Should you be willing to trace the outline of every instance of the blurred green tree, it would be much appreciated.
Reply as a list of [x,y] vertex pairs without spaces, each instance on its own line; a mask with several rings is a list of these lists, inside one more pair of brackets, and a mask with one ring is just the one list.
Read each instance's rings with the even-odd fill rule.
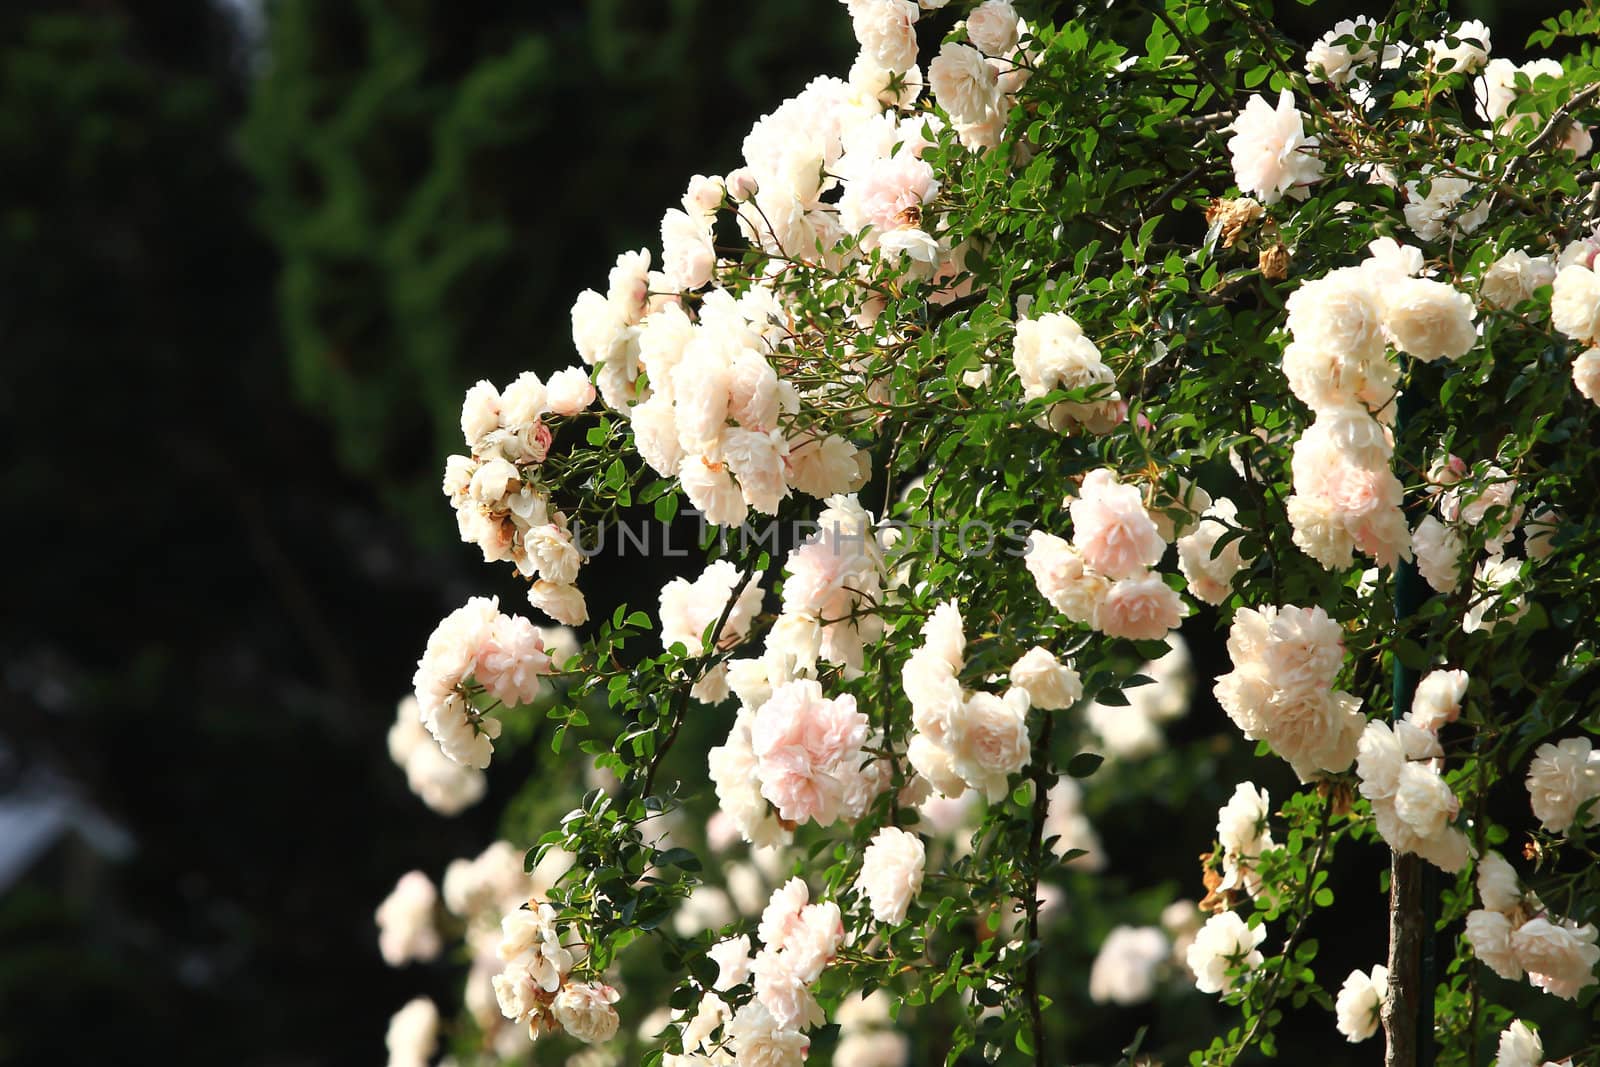
[[443,455],[459,449],[458,402],[464,386],[480,376],[504,380],[525,369],[551,370],[573,362],[568,313],[581,279],[602,276],[616,248],[655,245],[654,223],[694,171],[736,161],[738,140],[758,113],[795,90],[817,69],[844,73],[854,52],[846,21],[817,18],[832,0],[742,4],[736,16],[708,0],[639,5],[614,0],[529,6],[501,0],[326,3],[285,0],[274,7],[266,62],[243,134],[247,157],[262,186],[260,218],[284,260],[278,297],[294,379],[303,397],[334,420],[341,461],[358,474],[378,479],[415,520],[442,531],[446,514],[433,499]]

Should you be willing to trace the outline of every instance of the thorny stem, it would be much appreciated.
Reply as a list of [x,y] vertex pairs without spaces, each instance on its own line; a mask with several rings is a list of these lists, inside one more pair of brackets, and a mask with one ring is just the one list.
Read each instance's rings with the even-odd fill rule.
[[695,660],[682,682],[674,692],[671,723],[667,734],[652,756],[647,771],[641,796],[649,797],[655,778],[661,764],[677,738],[684,720],[691,688],[704,672],[706,666],[719,652],[720,636],[744,589],[755,571],[754,558],[745,560],[738,580],[734,585],[712,630],[712,648]]
[[1039,986],[1040,925],[1039,921],[1038,876],[1044,823],[1048,814],[1049,753],[1054,716],[1047,712],[1034,750],[1037,754],[1032,769],[1034,788],[1030,837],[1028,847],[1029,869],[1025,903],[1030,954],[1025,965],[1024,986],[1030,1019],[1035,1067],[1045,1067],[1047,1060],[1043,1015]]
[[1283,977],[1293,962],[1293,955],[1301,940],[1311,912],[1311,903],[1319,872],[1332,836],[1333,809],[1337,794],[1330,789],[1319,817],[1320,829],[1317,843],[1298,902],[1296,923],[1284,944],[1280,965],[1274,972],[1249,1028],[1236,1048],[1241,1053],[1251,1045],[1276,1001]]

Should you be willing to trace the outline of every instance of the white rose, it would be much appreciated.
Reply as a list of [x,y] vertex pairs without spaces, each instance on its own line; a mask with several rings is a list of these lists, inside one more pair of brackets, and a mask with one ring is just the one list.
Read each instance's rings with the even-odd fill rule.
[[1012,684],[1026,691],[1033,707],[1049,710],[1065,709],[1082,697],[1082,688],[1079,676],[1071,666],[1065,665],[1044,647],[1034,646],[1011,666],[1009,677]]
[[1264,958],[1258,947],[1267,935],[1263,925],[1251,930],[1237,912],[1225,911],[1211,916],[1196,935],[1186,954],[1186,962],[1196,977],[1196,986],[1203,993],[1219,993],[1229,991],[1238,980],[1227,973],[1232,966],[1248,970],[1260,965]]
[[920,838],[914,834],[892,827],[881,828],[863,853],[861,871],[855,887],[867,896],[873,916],[880,923],[896,924],[904,921],[909,905],[921,889],[925,860],[925,848]]
[[1370,972],[1354,971],[1346,978],[1336,998],[1336,1029],[1351,1043],[1363,1041],[1374,1035],[1380,1022],[1380,1015],[1388,995],[1388,969],[1383,965],[1375,965]]
[[1465,935],[1477,958],[1487,965],[1499,976],[1511,981],[1519,980],[1523,974],[1523,969],[1511,947],[1512,925],[1506,916],[1495,911],[1479,909],[1467,913]]
[[1522,250],[1512,250],[1498,259],[1485,271],[1481,284],[1481,293],[1487,301],[1503,309],[1509,309],[1531,298],[1538,288],[1552,284],[1556,275],[1555,267],[1548,256],[1532,257]]
[[1571,376],[1575,387],[1583,397],[1600,406],[1600,348],[1592,347],[1575,357],[1571,370]]
[[1476,344],[1475,310],[1469,297],[1443,282],[1412,277],[1399,282],[1385,294],[1385,325],[1398,348],[1426,362],[1431,362],[1439,358],[1456,359],[1467,353]]
[[1573,264],[1562,268],[1554,279],[1551,301],[1552,323],[1559,332],[1577,341],[1591,343],[1600,340],[1600,277],[1583,265]]
[[475,450],[484,437],[500,427],[501,398],[494,385],[487,381],[479,381],[469,389],[464,400],[460,423],[465,442],[469,448]]
[[601,1044],[616,1034],[619,1024],[618,1014],[612,1006],[620,997],[615,989],[602,983],[568,984],[558,993],[551,1005],[551,1012],[569,1035],[588,1044]]

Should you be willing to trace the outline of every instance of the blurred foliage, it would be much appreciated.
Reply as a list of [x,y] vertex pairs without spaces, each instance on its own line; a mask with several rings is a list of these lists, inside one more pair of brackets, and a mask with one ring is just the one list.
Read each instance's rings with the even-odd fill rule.
[[[845,70],[853,49],[847,20],[817,18],[821,4],[772,1],[742,6],[737,17],[710,1],[520,5],[506,0],[320,3],[315,0],[285,0],[274,7],[267,63],[243,131],[247,157],[262,186],[259,218],[284,259],[278,289],[286,346],[298,391],[336,424],[341,462],[404,500],[411,521],[443,531],[448,513],[434,499],[443,456],[459,445],[459,398],[472,379],[506,380],[525,369],[549,370],[572,362],[568,311],[582,280],[604,272],[617,248],[655,245],[660,212],[679,198],[689,175],[733,160],[748,122],[820,70]],[[425,429],[408,412],[432,419]]]

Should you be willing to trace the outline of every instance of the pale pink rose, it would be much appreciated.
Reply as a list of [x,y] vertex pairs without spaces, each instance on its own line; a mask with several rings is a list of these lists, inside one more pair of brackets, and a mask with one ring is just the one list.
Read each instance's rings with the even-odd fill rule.
[[1322,178],[1323,165],[1314,153],[1320,141],[1304,132],[1304,115],[1296,109],[1293,94],[1284,88],[1275,109],[1260,95],[1252,96],[1231,127],[1235,134],[1228,142],[1236,182],[1243,193],[1256,195],[1267,205],[1278,203],[1284,193]]
[[1001,57],[1009,55],[1017,46],[1019,16],[1009,0],[985,0],[967,18],[967,34],[972,44],[988,56]]
[[1586,343],[1600,342],[1600,277],[1586,266],[1574,264],[1565,267],[1558,272],[1554,280],[1551,301],[1552,323],[1558,331],[1575,340]]
[[480,380],[469,389],[464,400],[460,422],[464,440],[469,449],[476,450],[481,441],[500,426],[501,398],[495,386],[487,381]]
[[1296,343],[1308,351],[1333,354],[1358,362],[1383,359],[1385,342],[1383,331],[1383,295],[1369,271],[1353,267],[1336,269],[1319,278],[1303,282],[1286,302],[1289,329]]
[[[1600,794],[1600,753],[1593,752],[1588,738],[1569,738],[1559,742],[1540,745],[1530,766],[1526,781],[1533,812],[1545,829],[1553,833],[1565,833],[1576,819],[1579,806]],[[1600,823],[1600,802],[1590,808],[1587,825]]]
[[1238,524],[1236,505],[1228,498],[1220,498],[1206,509],[1193,531],[1178,539],[1179,565],[1192,595],[1212,605],[1220,605],[1230,593],[1234,576],[1248,565],[1242,554],[1241,538],[1235,536],[1218,552],[1215,545]]
[[1421,575],[1435,591],[1443,593],[1453,592],[1459,585],[1461,577],[1460,557],[1465,543],[1453,528],[1440,523],[1433,515],[1427,515],[1421,521],[1412,535],[1412,548]]
[[664,214],[660,226],[662,246],[663,272],[670,286],[678,290],[693,290],[701,288],[710,282],[716,262],[709,223],[692,217],[684,211],[674,208]]
[[1485,909],[1509,915],[1522,905],[1523,895],[1520,881],[1513,867],[1497,852],[1488,850],[1479,862],[1476,877],[1476,886]]
[[1447,723],[1456,721],[1460,714],[1461,706],[1469,681],[1467,672],[1460,670],[1435,670],[1425,675],[1416,687],[1410,719],[1421,729],[1436,731]]
[[753,1000],[740,1008],[723,1030],[742,1067],[803,1067],[809,1048],[809,1039],[801,1032],[780,1026],[769,1011],[757,1000]]
[[497,700],[508,708],[531,704],[539,693],[541,677],[552,673],[551,661],[545,653],[540,632],[530,621],[520,616],[499,615],[479,651],[474,670],[475,679]]
[[997,74],[979,51],[967,45],[948,40],[930,65],[928,80],[938,103],[958,125],[979,125],[992,122],[999,111],[1000,94]]
[[550,380],[544,387],[550,407],[550,413],[562,416],[573,416],[582,412],[595,402],[595,387],[581,366],[566,366],[550,375]]
[[1057,657],[1041,646],[1034,646],[1011,666],[1009,677],[1012,684],[1026,691],[1033,707],[1049,710],[1066,709],[1082,697],[1082,686],[1078,673],[1069,665],[1063,664]]
[[661,640],[664,648],[680,641],[693,656],[700,653],[705,632],[728,611],[727,617],[713,642],[714,647],[724,649],[735,647],[748,633],[754,616],[759,610],[763,593],[758,580],[752,578],[741,583],[742,574],[730,560],[718,560],[708,565],[693,583],[678,577],[663,587],[660,594]]
[[861,749],[867,738],[868,718],[857,711],[854,696],[844,695],[830,700],[824,697],[819,682],[799,679],[776,687],[771,698],[757,711],[750,729],[763,795],[775,806],[783,819],[797,824],[812,819],[827,826],[845,813],[845,794],[864,759]]
[[745,519],[749,511],[743,493],[726,464],[715,462],[700,454],[687,454],[681,460],[678,471],[680,482],[687,498],[704,516],[711,525],[738,527]]
[[1408,762],[1401,770],[1394,799],[1396,815],[1420,837],[1432,837],[1440,834],[1459,809],[1459,801],[1438,773],[1423,763]]
[[921,227],[921,207],[939,193],[940,184],[930,165],[907,151],[876,160],[854,181],[850,183],[839,203],[841,221],[848,232],[855,233],[866,227],[887,231],[905,227]]
[[786,1029],[798,1029],[822,1021],[822,1013],[809,989],[807,979],[795,968],[795,961],[788,952],[764,949],[756,954],[751,969],[756,996],[759,1002],[770,1014],[779,1027]]
[[1465,355],[1476,343],[1475,309],[1470,298],[1446,283],[1424,278],[1408,278],[1397,282],[1384,293],[1386,328],[1398,348],[1427,363],[1442,358],[1453,360]]
[[1079,496],[1068,505],[1073,524],[1073,546],[1089,567],[1112,579],[1133,578],[1158,562],[1167,547],[1145,507],[1138,487],[1119,483],[1113,471],[1102,468],[1086,474]]
[[1499,308],[1510,309],[1532,297],[1538,288],[1552,284],[1556,273],[1554,264],[1549,256],[1531,257],[1521,249],[1513,249],[1498,259],[1485,270],[1481,282],[1481,293],[1487,301]]
[[914,26],[921,14],[913,0],[852,0],[850,8],[855,35],[864,55],[868,56],[879,66],[887,70],[904,71],[916,64],[917,46]]
[[1057,610],[1074,622],[1084,625],[1092,625],[1097,611],[1110,589],[1110,582],[1106,577],[1089,569],[1082,558],[1065,539],[1034,530],[1028,537],[1024,563],[1032,576],[1040,593]]
[[883,827],[863,852],[861,872],[855,887],[867,896],[874,918],[881,923],[897,924],[904,921],[910,903],[921,889],[925,860],[925,847],[917,835],[893,827]]
[[809,892],[804,880],[796,876],[791,878],[781,886],[773,891],[761,916],[757,933],[760,940],[765,947],[775,950],[784,948],[789,938],[803,928],[802,915],[809,902]]
[[1530,984],[1554,996],[1570,1000],[1575,999],[1581,990],[1597,982],[1594,970],[1600,959],[1600,947],[1596,946],[1596,928],[1592,923],[1581,927],[1565,919],[1558,925],[1541,916],[1524,923],[1511,934],[1510,943],[1519,964],[1527,971]]
[[580,590],[574,585],[553,582],[541,579],[529,587],[528,598],[531,605],[547,614],[557,622],[569,626],[580,626],[589,620],[586,602]]
[[742,935],[738,938],[716,943],[708,950],[707,955],[720,969],[712,988],[717,991],[722,992],[743,984],[749,979],[752,961],[751,956],[751,942],[748,935]]
[[1137,640],[1160,640],[1180,625],[1185,609],[1179,594],[1166,585],[1158,572],[1150,571],[1141,575],[1122,579],[1113,584],[1095,613],[1095,628],[1108,636],[1121,637]]

